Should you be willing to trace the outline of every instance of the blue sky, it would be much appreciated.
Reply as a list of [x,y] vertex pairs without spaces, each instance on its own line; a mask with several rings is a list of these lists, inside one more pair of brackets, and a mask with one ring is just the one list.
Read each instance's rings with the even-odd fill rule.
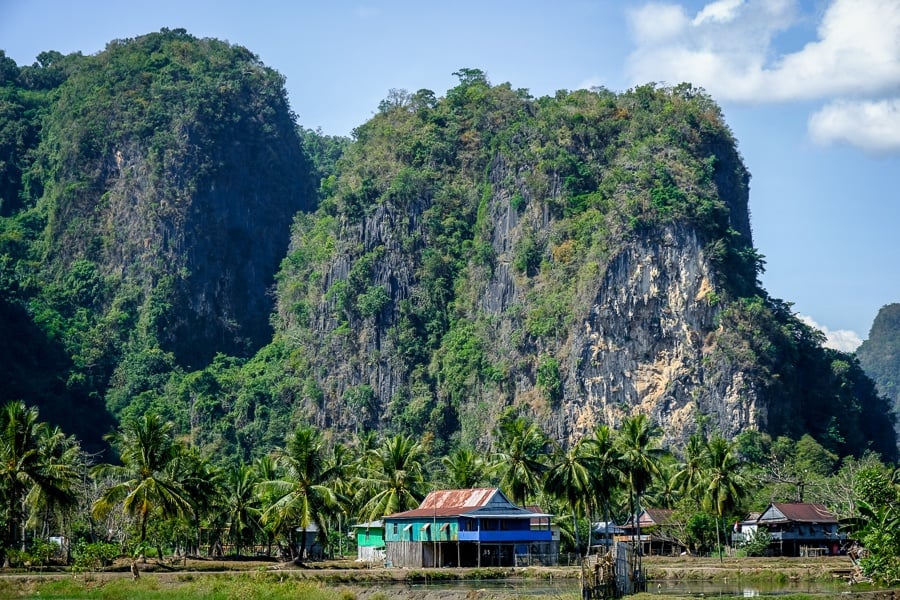
[[97,53],[111,40],[133,37],[164,28],[184,28],[197,37],[214,37],[245,46],[286,77],[291,104],[302,125],[345,136],[371,116],[390,89],[430,89],[440,96],[457,83],[452,73],[463,67],[483,69],[494,84],[508,82],[537,96],[598,84],[618,92],[649,81],[671,84],[688,81],[709,91],[722,107],[752,175],[750,205],[754,243],[766,259],[765,288],[823,329],[837,348],[852,349],[865,337],[880,306],[900,301],[900,116],[900,0],[738,0],[657,2],[598,0],[459,0],[441,3],[382,0],[283,1],[171,0],[116,2],[93,0],[0,0],[0,47],[20,65],[31,64],[40,51]]

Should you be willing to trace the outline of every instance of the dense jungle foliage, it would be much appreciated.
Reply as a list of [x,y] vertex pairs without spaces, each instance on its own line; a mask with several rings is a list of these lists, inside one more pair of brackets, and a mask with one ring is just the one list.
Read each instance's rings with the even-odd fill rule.
[[245,49],[215,40],[198,40],[182,30],[165,30],[133,40],[116,40],[97,56],[42,54],[33,66],[20,68],[3,55],[0,188],[0,317],[7,332],[0,344],[9,376],[0,384],[4,398],[27,398],[55,422],[66,423],[95,450],[102,447],[101,437],[123,412],[141,412],[148,402],[138,399],[179,371],[207,365],[217,352],[246,357],[271,340],[269,287],[286,246],[291,215],[315,204],[314,179],[286,99],[282,78]]
[[108,438],[118,453],[118,462],[95,464],[73,438],[39,420],[38,410],[13,401],[0,409],[0,477],[2,538],[0,548],[5,567],[32,567],[64,563],[78,570],[102,568],[118,557],[155,557],[158,562],[185,556],[276,556],[302,564],[315,559],[306,553],[315,542],[328,558],[354,557],[352,526],[418,506],[429,490],[448,488],[499,487],[518,504],[537,506],[553,515],[564,553],[584,553],[598,521],[624,523],[643,507],[672,509],[670,520],[654,529],[655,536],[683,546],[694,556],[725,552],[752,557],[778,552],[779,545],[762,533],[747,540],[731,541],[731,526],[751,511],[761,512],[771,502],[817,502],[825,505],[842,521],[845,532],[867,548],[860,565],[876,583],[894,583],[900,575],[900,472],[871,454],[841,460],[807,434],[797,441],[749,431],[730,441],[704,431],[691,437],[680,459],[660,447],[661,431],[644,414],[625,420],[617,431],[600,425],[567,450],[551,439],[539,426],[523,417],[506,417],[492,434],[494,451],[484,454],[462,447],[436,461],[426,440],[400,435],[383,437],[367,431],[352,437],[349,444],[330,443],[318,428],[302,424],[266,456],[244,465],[218,466],[177,435],[176,427],[153,412],[128,420]]

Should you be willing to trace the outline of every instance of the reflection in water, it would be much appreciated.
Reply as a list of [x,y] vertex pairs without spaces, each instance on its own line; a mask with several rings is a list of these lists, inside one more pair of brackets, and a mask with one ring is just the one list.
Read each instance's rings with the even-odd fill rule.
[[699,596],[732,596],[755,597],[763,595],[773,595],[795,593],[824,594],[836,594],[849,589],[848,584],[841,582],[789,581],[781,583],[777,582],[755,582],[751,583],[722,581],[667,581],[663,580],[648,583],[648,591],[662,593],[670,595]]
[[[679,596],[702,596],[706,597],[727,596],[753,597],[794,593],[825,594],[836,594],[849,590],[849,586],[844,582],[789,581],[781,583],[777,582],[705,581],[662,580],[648,582],[647,592]],[[520,595],[530,596],[534,595],[553,596],[564,594],[577,593],[580,589],[580,584],[577,578],[554,579],[511,579],[467,580],[420,582],[392,585],[377,584],[388,592],[391,588],[409,590],[441,589],[468,590],[508,590]]]

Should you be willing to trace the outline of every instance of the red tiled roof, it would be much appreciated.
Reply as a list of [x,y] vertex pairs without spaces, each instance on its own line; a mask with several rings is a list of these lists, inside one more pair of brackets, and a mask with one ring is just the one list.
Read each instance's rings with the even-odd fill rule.
[[782,513],[788,520],[798,522],[836,523],[837,519],[823,504],[813,503],[772,503],[772,506]]

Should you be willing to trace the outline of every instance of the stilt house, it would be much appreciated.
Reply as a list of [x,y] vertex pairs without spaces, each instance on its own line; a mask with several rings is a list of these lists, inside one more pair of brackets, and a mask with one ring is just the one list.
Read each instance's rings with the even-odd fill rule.
[[514,505],[498,488],[477,488],[458,490],[440,490],[431,492],[418,508],[384,517],[386,556],[387,564],[400,567],[449,567],[524,566],[534,564],[556,564],[558,560],[558,542],[554,544],[550,523],[551,515],[530,510]]
[[[771,537],[770,549],[776,554],[783,556],[807,556],[838,555],[847,540],[847,534],[840,531],[837,518],[822,504],[810,503],[771,503],[756,520],[757,527],[766,529]],[[740,541],[734,534],[733,540]]]

